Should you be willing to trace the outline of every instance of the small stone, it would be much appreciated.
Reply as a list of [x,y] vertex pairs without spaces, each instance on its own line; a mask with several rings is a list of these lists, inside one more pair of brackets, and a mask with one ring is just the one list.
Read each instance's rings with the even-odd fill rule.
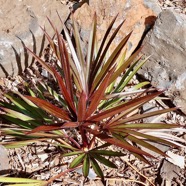
[[184,156],[182,156],[172,153],[174,152],[168,151],[167,154],[169,157],[166,158],[169,162],[174,163],[172,164],[179,166],[182,170],[185,166],[185,162],[184,164],[185,159]]
[[1,175],[3,172],[6,173],[6,171],[10,168],[9,163],[8,153],[5,147],[1,145],[0,146],[0,171]]

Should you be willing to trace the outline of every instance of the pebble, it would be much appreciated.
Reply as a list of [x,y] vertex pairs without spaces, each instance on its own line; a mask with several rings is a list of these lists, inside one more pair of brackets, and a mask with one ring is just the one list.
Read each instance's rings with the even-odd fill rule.
[[0,171],[4,171],[9,169],[9,162],[8,153],[6,149],[6,148],[1,145],[0,146]]

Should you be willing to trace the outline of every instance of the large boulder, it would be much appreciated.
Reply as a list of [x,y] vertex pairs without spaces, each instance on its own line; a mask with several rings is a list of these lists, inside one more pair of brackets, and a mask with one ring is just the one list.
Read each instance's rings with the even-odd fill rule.
[[41,0],[37,1],[29,0],[0,0],[1,7],[0,8],[0,77],[11,75],[15,75],[22,72],[33,60],[25,51],[23,46],[25,45],[40,55],[46,43],[43,38],[43,33],[39,26],[45,26],[46,30],[51,34],[53,34],[53,30],[47,20],[46,15],[54,22],[54,24],[57,28],[61,30],[62,26],[58,17],[56,11],[58,11],[64,22],[69,15],[69,9],[66,5],[62,5],[60,1],[56,0]]
[[175,11],[165,10],[160,13],[153,28],[147,35],[144,41],[144,45],[143,52],[147,55],[151,55],[149,62],[146,63],[140,72],[145,78],[151,81],[152,85],[161,89],[166,89],[167,94],[173,101],[175,105],[181,107],[182,112],[186,113],[186,15],[174,12]]
[[111,48],[111,49],[115,48],[117,44],[121,41],[122,38],[132,31],[133,31],[132,35],[128,43],[128,56],[133,52],[138,45],[144,33],[149,27],[153,25],[157,15],[161,10],[156,0],[109,0],[111,1],[105,0],[89,0],[89,4],[84,4],[79,8],[75,11],[74,16],[78,23],[80,27],[80,31],[82,39],[87,42],[89,37],[89,33],[91,26],[94,12],[96,12],[98,18],[97,19],[98,25],[97,29],[98,29],[97,35],[98,41],[101,41],[105,32],[107,28],[114,16],[115,16],[119,13],[113,29],[115,29],[121,22],[121,21],[125,20],[125,22],[118,33],[114,43]]

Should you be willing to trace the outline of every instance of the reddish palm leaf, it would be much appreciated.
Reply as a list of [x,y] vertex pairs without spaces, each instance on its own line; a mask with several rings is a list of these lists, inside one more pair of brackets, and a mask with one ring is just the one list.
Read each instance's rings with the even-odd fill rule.
[[66,48],[65,45],[64,41],[61,35],[56,31],[58,40],[58,44],[59,48],[60,58],[62,60],[60,60],[64,74],[65,83],[66,83],[67,90],[69,93],[71,97],[72,100],[73,98],[73,91],[71,78],[70,69],[70,65],[68,53]]
[[67,90],[65,86],[62,78],[57,71],[53,68],[51,68],[57,80],[62,94],[70,109],[73,110],[73,114],[72,112],[73,116],[75,114],[76,116],[76,111],[72,98],[69,94],[69,92],[67,92]]
[[67,112],[64,110],[52,104],[47,101],[34,97],[30,96],[24,96],[28,99],[34,103],[39,107],[41,108],[52,115],[56,117],[60,118],[64,120],[70,120],[70,118]]
[[164,113],[170,112],[175,110],[178,108],[169,108],[167,109],[166,109],[155,111],[142,114],[137,114],[130,117],[125,118],[121,120],[114,122],[110,124],[107,125],[111,126],[123,124],[134,121],[150,117],[163,114]]
[[[95,62],[95,65],[91,75],[91,78],[90,79],[92,84],[92,81],[96,75],[96,74],[98,71],[98,70],[102,64],[106,55],[107,52],[113,40],[120,29],[124,22],[124,20],[116,29],[110,38],[102,53],[102,55],[100,50],[98,53],[99,55],[101,54],[101,56],[99,56],[97,55]],[[116,19],[116,16],[111,23],[108,29],[105,34],[104,38],[101,45],[102,45],[103,48],[103,46],[105,42],[112,27]],[[101,48],[100,48],[101,51],[103,49]]]
[[98,121],[102,120],[109,117],[113,117],[112,116],[121,112],[124,110],[131,109],[131,108],[136,106],[137,105],[142,105],[140,104],[145,103],[151,100],[161,94],[162,94],[162,91],[154,93],[153,93],[149,95],[144,96],[136,99],[134,99],[126,103],[124,103],[120,105],[110,109],[102,112],[103,113],[99,113],[96,115],[92,116],[88,118],[87,119],[87,120]]
[[100,85],[98,89],[94,92],[92,96],[94,97],[91,100],[91,102],[86,114],[86,119],[88,116],[89,118],[91,114],[95,111],[98,106],[100,102],[104,97],[105,91],[108,86],[109,80],[110,82],[110,77],[111,77],[115,69],[116,68],[112,68],[111,71],[108,72],[108,73]]
[[53,124],[47,125],[42,125],[35,128],[29,132],[25,133],[28,134],[39,132],[47,132],[51,131],[56,130],[67,128],[74,128],[78,127],[78,123],[76,122],[67,122],[63,123],[58,123],[51,125]]
[[108,59],[105,63],[98,75],[96,77],[93,83],[93,87],[91,88],[91,92],[93,92],[97,87],[105,76],[111,67],[113,66],[121,51],[127,42],[130,37],[132,33],[132,32],[128,34],[117,46],[112,53]]
[[135,153],[140,154],[151,157],[153,157],[152,155],[138,148],[126,143],[123,143],[122,141],[115,138],[109,137],[108,135],[104,134],[100,134],[100,132],[98,131],[93,130],[89,129],[88,130],[88,131],[97,137],[106,142],[117,146],[123,148],[127,150]]
[[87,97],[85,93],[83,92],[82,92],[79,99],[78,106],[78,121],[83,121],[85,117],[86,109],[86,103]]
[[43,67],[52,75],[53,75],[52,71],[49,65],[48,65],[38,56],[28,48],[25,46],[25,47],[31,54]]

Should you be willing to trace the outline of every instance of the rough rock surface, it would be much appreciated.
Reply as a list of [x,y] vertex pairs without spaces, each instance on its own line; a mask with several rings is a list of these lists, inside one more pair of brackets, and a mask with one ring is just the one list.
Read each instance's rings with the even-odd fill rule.
[[160,14],[151,32],[149,32],[144,42],[144,47],[143,52],[147,55],[151,55],[150,60],[143,68],[140,72],[140,74],[144,75],[146,79],[150,80],[153,85],[161,89],[166,89],[169,97],[173,99],[174,104],[180,107],[183,112],[186,113],[186,15],[177,13],[169,10],[165,10]]
[[0,175],[2,175],[7,172],[10,167],[9,164],[8,151],[5,149],[6,148],[1,145],[0,146]]
[[46,16],[48,16],[51,20],[55,21],[55,24],[58,29],[63,29],[57,16],[56,10],[58,11],[64,21],[69,15],[69,10],[66,5],[62,5],[60,1],[54,0],[55,1],[47,0],[41,0],[37,1],[27,0],[0,0],[1,7],[0,8],[0,77],[8,75],[16,75],[17,73],[21,73],[24,69],[26,67],[32,62],[32,58],[25,53],[23,45],[25,45],[36,52],[37,54],[41,53],[42,49],[44,48],[43,43],[43,33],[38,25],[44,26],[51,35],[53,30],[47,20]]
[[97,35],[99,41],[102,39],[107,27],[113,18],[115,16],[119,13],[118,17],[114,26],[114,29],[120,24],[122,20],[126,20],[119,32],[116,39],[114,44],[112,46],[112,50],[119,42],[124,36],[132,31],[133,32],[128,44],[128,56],[132,53],[138,44],[142,37],[145,30],[149,28],[149,26],[153,25],[157,15],[161,10],[156,0],[151,0],[150,1],[144,0],[111,0],[109,1],[105,0],[99,1],[101,0],[89,0],[89,4],[83,4],[80,8],[76,10],[74,15],[80,26],[81,36],[85,42],[88,41],[89,33],[91,26],[94,12],[98,13],[97,14],[98,30]]

